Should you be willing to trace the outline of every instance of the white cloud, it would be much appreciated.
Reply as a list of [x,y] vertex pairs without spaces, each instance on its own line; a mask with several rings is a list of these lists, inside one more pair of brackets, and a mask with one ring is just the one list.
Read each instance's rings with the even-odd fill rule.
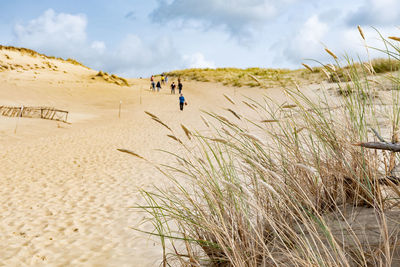
[[14,27],[15,41],[16,45],[25,46],[33,49],[44,50],[49,53],[66,54],[78,49],[83,44],[86,42],[86,31],[87,21],[86,16],[81,14],[75,15],[61,13],[57,14],[54,10],[50,9],[36,19],[34,19],[25,25],[18,24]]
[[183,58],[184,64],[186,68],[215,68],[215,63],[211,61],[206,60],[205,56],[201,53],[198,52],[189,56],[187,55],[183,56]]
[[323,47],[322,42],[329,29],[328,24],[321,22],[317,15],[312,15],[301,27],[297,34],[293,37],[288,36],[286,41],[281,41],[284,47],[286,47],[284,50],[284,55],[287,59],[291,61],[298,62],[305,58],[314,58],[321,53],[321,48]]
[[400,17],[400,1],[396,0],[366,0],[356,11],[349,14],[347,18],[347,23],[350,25],[355,26],[359,24],[367,26],[381,26],[394,25],[399,23]]
[[106,50],[106,46],[104,42],[100,41],[94,41],[93,43],[92,41],[91,48],[93,49],[99,53],[100,54],[104,54],[104,53]]
[[268,21],[278,16],[281,10],[289,4],[298,0],[233,0],[229,1],[221,0],[175,0],[171,1],[159,0],[159,7],[152,12],[151,17],[153,21],[161,23],[180,20],[187,24],[187,22],[200,21],[205,28],[221,28],[228,31],[232,35],[241,38],[245,38],[253,34],[254,30],[263,26]]
[[[288,35],[283,38],[273,46],[273,50],[279,55],[274,62],[279,62],[283,57],[283,61],[292,62],[294,67],[299,67],[303,61],[309,59],[318,61],[324,63],[331,62],[332,58],[323,48],[328,48],[341,58],[347,56],[357,61],[360,59],[364,61],[368,59],[368,55],[372,58],[379,57],[385,57],[385,54],[377,50],[385,48],[384,44],[376,30],[370,27],[363,27],[363,31],[366,38],[366,43],[369,48],[368,54],[366,51],[365,43],[362,39],[356,26],[349,26],[341,20],[331,22],[327,20],[322,21],[319,15],[315,14],[308,18],[305,22],[293,30],[298,32],[293,35]],[[381,26],[378,30],[383,37],[387,37],[391,35],[395,35],[399,30],[392,26]],[[314,65],[318,65],[318,63],[312,61],[307,63]]]
[[132,76],[148,75],[152,73],[158,73],[175,68],[179,68],[184,66],[184,62],[183,57],[179,54],[174,46],[171,38],[157,36],[156,39],[144,40],[137,35],[129,34],[118,44],[110,48],[107,47],[104,41],[89,41],[86,31],[88,22],[86,16],[82,14],[75,15],[62,13],[57,13],[50,8],[37,18],[32,20],[25,24],[17,24],[14,28],[14,45],[26,47],[50,55],[67,58],[74,58],[93,68],[107,70],[105,71]]
[[107,66],[111,68],[115,71],[127,75],[143,75],[142,73],[152,74],[153,73],[160,73],[171,69],[181,64],[182,58],[173,44],[172,39],[167,37],[155,37],[154,39],[144,40],[139,35],[128,34],[121,42],[115,50],[116,51],[108,53]]

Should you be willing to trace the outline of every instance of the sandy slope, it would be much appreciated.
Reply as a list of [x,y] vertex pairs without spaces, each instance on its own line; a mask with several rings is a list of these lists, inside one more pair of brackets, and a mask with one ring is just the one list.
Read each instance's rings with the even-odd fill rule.
[[[0,266],[19,266],[23,265],[38,266],[154,266],[159,264],[162,252],[156,241],[130,228],[137,226],[144,215],[129,207],[142,202],[137,187],[149,188],[152,183],[162,184],[164,178],[155,169],[142,161],[116,151],[117,148],[128,148],[156,162],[169,162],[173,159],[153,150],[159,148],[177,151],[176,143],[166,137],[166,130],[144,115],[145,110],[154,113],[171,126],[178,129],[181,122],[190,128],[205,129],[199,118],[200,109],[220,111],[228,104],[222,94],[229,94],[233,99],[237,95],[243,94],[253,97],[260,97],[262,90],[245,88],[235,90],[214,84],[185,83],[184,92],[189,104],[183,112],[179,112],[177,95],[171,96],[167,88],[158,94],[150,92],[148,80],[131,80],[132,87],[122,87],[92,78],[97,72],[57,60],[31,56],[15,51],[0,50],[0,65],[21,65],[0,71],[0,105],[17,105],[52,106],[70,111],[70,124],[36,119],[0,117]],[[279,89],[270,89],[267,94],[278,97],[282,95]],[[122,100],[122,117],[118,118],[118,102]]]

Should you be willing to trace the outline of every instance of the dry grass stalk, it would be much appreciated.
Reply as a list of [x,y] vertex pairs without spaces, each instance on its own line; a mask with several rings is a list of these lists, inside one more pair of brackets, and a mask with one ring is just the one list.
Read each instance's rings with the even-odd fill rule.
[[357,27],[360,34],[363,40],[365,40],[365,37],[362,29],[360,25],[357,26]]
[[304,63],[302,63],[303,66],[311,72],[314,72],[312,68],[313,67],[311,67],[308,65]]
[[262,85],[261,81],[253,75],[249,74],[248,73],[249,77],[250,77],[255,81],[259,84],[257,85]]
[[224,144],[228,144],[229,142],[224,139],[220,138],[211,138],[212,141],[217,142]]
[[387,38],[389,38],[389,39],[400,42],[400,37],[391,36]]
[[338,58],[332,51],[327,48],[325,48],[325,51],[330,55],[336,60],[338,59]]
[[297,107],[297,105],[293,104],[286,104],[282,106],[281,107],[281,108],[286,109],[291,109]]
[[260,122],[265,123],[279,122],[279,120],[271,119],[267,120],[263,120]]
[[236,105],[236,104],[230,97],[225,94],[224,95],[224,96],[228,101],[234,105]]
[[328,79],[330,79],[331,78],[327,71],[325,69],[321,69],[327,78]]
[[144,111],[145,113],[154,119],[159,119],[157,116],[147,111]]
[[264,143],[261,139],[254,135],[250,133],[242,132],[241,134],[249,139],[252,139],[250,140],[257,142],[255,143],[264,144]]
[[152,119],[166,128],[170,131],[173,132],[171,128],[166,124],[163,122],[157,117],[156,118],[152,118]]
[[237,119],[241,120],[240,114],[239,116],[235,111],[231,110],[233,109],[228,108],[227,110],[233,114]]
[[200,116],[203,122],[206,126],[206,127],[210,128],[210,124],[209,124],[208,120],[201,115],[202,116]]
[[130,150],[126,149],[117,149],[118,151],[129,154],[130,155],[134,156],[141,159],[145,160],[146,159],[136,153]]
[[327,70],[331,72],[335,72],[336,70],[335,66],[331,64],[326,64],[328,65],[324,65],[324,66]]
[[168,137],[182,144],[184,143],[180,140],[180,139],[173,135],[167,135]]
[[188,139],[191,140],[191,136],[192,134],[190,130],[182,124],[181,123],[181,127],[183,130]]

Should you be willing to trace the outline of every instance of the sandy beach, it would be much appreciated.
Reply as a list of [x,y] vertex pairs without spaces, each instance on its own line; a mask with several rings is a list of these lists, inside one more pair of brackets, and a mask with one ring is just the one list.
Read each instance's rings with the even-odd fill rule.
[[[0,50],[1,65],[21,65],[0,72],[0,105],[21,106],[50,106],[69,111],[69,124],[43,119],[0,117],[0,217],[0,266],[149,266],[158,266],[162,258],[157,239],[153,240],[146,235],[132,229],[138,226],[145,215],[131,208],[142,201],[138,188],[149,188],[153,184],[161,185],[165,178],[148,163],[117,151],[117,147],[130,149],[156,163],[172,162],[172,158],[155,150],[162,149],[177,152],[176,144],[166,136],[167,130],[150,119],[143,111],[148,111],[158,116],[184,136],[180,123],[191,129],[201,130],[205,128],[200,118],[201,110],[224,112],[227,101],[224,94],[234,98],[242,94],[252,97],[259,97],[266,91],[255,88],[233,88],[211,83],[184,82],[184,94],[189,104],[183,112],[179,111],[177,95],[171,95],[167,86],[159,93],[150,92],[148,79],[129,80],[131,87],[122,86],[107,82],[95,76],[98,72],[58,60],[32,56],[18,51]],[[270,96],[282,94],[279,89],[269,89]],[[118,117],[120,100],[122,104],[121,118]],[[151,227],[146,228],[142,230],[152,231]]]

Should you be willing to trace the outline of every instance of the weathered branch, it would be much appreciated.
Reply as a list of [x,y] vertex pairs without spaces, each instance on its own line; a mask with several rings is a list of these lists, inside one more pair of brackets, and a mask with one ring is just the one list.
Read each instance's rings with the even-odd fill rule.
[[400,152],[400,143],[394,143],[396,144],[391,143],[381,142],[368,142],[364,143],[358,143],[353,145],[358,146],[360,146],[366,148],[377,149],[382,150],[386,150],[394,152]]

